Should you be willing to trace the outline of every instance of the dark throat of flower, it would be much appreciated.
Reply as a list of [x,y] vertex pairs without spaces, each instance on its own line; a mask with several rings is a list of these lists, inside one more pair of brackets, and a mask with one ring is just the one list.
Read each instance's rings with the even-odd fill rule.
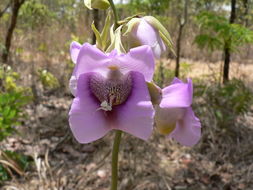
[[101,104],[98,110],[111,111],[112,111],[113,107],[124,103],[130,95],[132,87],[132,78],[130,74],[131,73],[128,73],[124,75],[117,69],[111,69],[108,73],[107,77],[103,77],[102,75],[98,74],[97,73],[92,75],[90,79],[90,88],[92,93]]

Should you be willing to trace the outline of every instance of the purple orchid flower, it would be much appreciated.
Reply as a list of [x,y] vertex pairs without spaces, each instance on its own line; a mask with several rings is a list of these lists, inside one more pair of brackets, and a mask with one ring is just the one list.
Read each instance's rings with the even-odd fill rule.
[[164,88],[161,91],[162,96],[160,100],[158,105],[155,106],[156,113],[155,114],[155,120],[156,126],[159,132],[166,135],[174,139],[183,145],[188,146],[192,146],[196,144],[199,140],[201,136],[201,125],[199,119],[195,116],[193,111],[191,107],[192,102],[193,88],[192,82],[189,78],[186,84],[177,78],[175,78],[170,86]]
[[117,51],[115,50],[108,54],[87,43],[81,45],[76,42],[72,42],[70,49],[72,61],[76,64],[70,82],[70,87],[75,97],[73,101],[69,114],[69,123],[72,131],[76,139],[81,143],[88,143],[96,140],[102,137],[109,131],[113,129],[121,130],[145,140],[151,135],[153,126],[154,114],[154,109],[151,102],[149,93],[147,88],[146,81],[151,81],[154,73],[154,59],[152,51],[149,46],[142,46],[132,49],[126,54],[117,54]]

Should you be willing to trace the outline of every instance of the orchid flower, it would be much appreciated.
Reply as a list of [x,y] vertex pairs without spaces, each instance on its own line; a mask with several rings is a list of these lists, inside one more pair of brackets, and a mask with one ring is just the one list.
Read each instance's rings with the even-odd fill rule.
[[175,78],[170,86],[166,87],[162,90],[158,89],[159,92],[160,90],[161,96],[158,102],[159,102],[155,107],[156,112],[155,115],[155,123],[158,130],[161,134],[164,134],[171,138],[175,139],[177,141],[181,144],[187,146],[192,146],[196,144],[199,140],[201,135],[201,125],[199,119],[195,116],[193,111],[191,107],[192,101],[193,88],[192,81],[188,79],[187,83],[183,83],[180,79]]
[[81,143],[88,143],[96,140],[102,137],[109,131],[113,129],[124,131],[145,140],[151,135],[153,126],[154,115],[154,111],[147,86],[145,81],[151,81],[154,73],[154,59],[152,51],[149,46],[142,46],[131,49],[127,54],[118,54],[116,50],[107,54],[87,43],[81,45],[76,42],[72,42],[70,49],[71,57],[73,62],[76,63],[70,82],[70,87],[75,97],[72,103],[69,115],[69,121],[71,129],[76,139]]

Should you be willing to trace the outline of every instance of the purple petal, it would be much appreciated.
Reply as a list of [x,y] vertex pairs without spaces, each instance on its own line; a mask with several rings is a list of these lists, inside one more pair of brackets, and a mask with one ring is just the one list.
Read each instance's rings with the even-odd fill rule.
[[138,39],[142,45],[147,45],[151,47],[154,53],[155,57],[159,59],[162,52],[166,50],[166,48],[162,40],[159,35],[159,32],[148,23],[145,19],[141,19],[140,23],[137,26],[133,31],[133,33],[134,37]]
[[166,47],[161,38],[158,38],[158,40],[155,46],[152,47],[152,49],[157,60],[158,59],[159,59],[161,55],[165,50],[166,52]]
[[130,71],[136,71],[144,75],[145,80],[147,81],[151,81],[153,77],[155,66],[155,62],[153,54],[151,48],[148,46],[141,46],[134,48],[130,49],[129,53],[126,54],[118,57],[117,59],[119,60],[121,70],[124,74]]
[[100,74],[106,78],[110,66],[117,66],[122,74],[126,74],[130,71],[137,71],[143,74],[146,81],[151,81],[153,76],[154,70],[154,58],[150,47],[146,46],[141,46],[130,50],[130,52],[126,54],[116,55],[118,54],[114,51],[108,55],[101,51],[95,47],[87,43],[85,43],[82,47],[80,51],[77,59],[77,63],[75,68],[73,74],[78,78],[80,74],[91,72],[96,72]]
[[112,50],[109,54],[109,57],[114,57],[118,55],[118,53],[116,49]]
[[122,130],[135,136],[144,140],[147,140],[150,136],[152,132],[153,126],[154,111],[144,77],[143,76],[143,75],[137,72],[131,72],[131,75],[133,79],[133,82],[132,91],[125,104],[123,104],[117,108],[118,107],[115,107],[117,112],[117,119],[116,124],[114,128]]
[[[174,79],[174,84],[171,85],[163,89],[162,92],[163,96],[160,105],[161,108],[166,108],[185,107],[189,107],[192,103],[192,96],[193,90],[192,83],[190,79],[189,78],[188,83],[179,83],[180,80],[176,79]],[[175,82],[176,81],[178,82]]]
[[69,115],[69,123],[72,131],[74,135],[78,142],[83,143],[88,143],[96,140],[104,136],[110,129],[110,128],[107,122],[102,111],[97,111],[100,105],[98,101],[95,100],[89,88],[89,81],[91,73],[80,75],[77,85],[77,91],[76,98],[74,98]]
[[183,119],[179,120],[175,129],[169,136],[170,137],[171,137],[177,141],[181,144],[187,146],[192,146],[196,144],[200,139],[201,135],[201,125],[199,120],[194,114],[191,107],[190,107],[186,109],[186,112]]
[[183,83],[179,78],[175,77],[174,76],[173,82],[172,80],[171,84],[182,83]]
[[73,75],[75,75],[77,79],[81,74],[92,72],[97,72],[103,75],[106,75],[106,73],[108,70],[108,64],[107,64],[110,60],[107,55],[95,47],[89,44],[90,43],[85,43],[81,48],[77,59],[77,63],[74,69]]
[[77,42],[73,41],[70,46],[70,52],[71,58],[74,64],[75,63],[76,63],[79,52],[82,46]]

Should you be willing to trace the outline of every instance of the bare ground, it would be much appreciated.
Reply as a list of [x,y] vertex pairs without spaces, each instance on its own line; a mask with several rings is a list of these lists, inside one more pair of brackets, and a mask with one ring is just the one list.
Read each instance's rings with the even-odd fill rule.
[[[241,190],[253,190],[253,114],[252,112],[242,117],[238,118],[238,124],[234,127],[238,127],[238,135],[233,138],[229,138],[221,134],[217,138],[217,143],[208,141],[208,138],[202,139],[198,145],[192,148],[187,148],[179,145],[173,141],[155,133],[148,142],[145,142],[125,133],[122,140],[119,162],[120,167],[119,172],[119,176],[120,190]],[[1,147],[24,153],[33,157],[34,162],[23,176],[14,175],[12,180],[4,183],[1,188],[5,190],[100,190],[109,189],[110,183],[110,156],[113,136],[112,132],[102,139],[90,144],[82,145],[77,143],[73,138],[68,126],[68,112],[71,101],[71,97],[67,96],[56,97],[55,95],[48,97],[44,97],[36,107],[31,106],[27,108],[28,117],[24,119],[23,126],[19,127],[20,135],[8,138],[5,142],[1,143]],[[214,72],[219,72],[219,64],[212,64],[210,69],[210,65],[193,63],[193,70],[189,76],[196,77],[203,75],[208,68]],[[232,75],[247,76],[248,85],[252,84],[252,65],[248,65],[236,67],[236,64],[233,68]],[[206,123],[205,118],[201,118],[203,125],[203,133],[206,134],[212,127],[212,123]],[[236,68],[243,72],[240,73]]]

